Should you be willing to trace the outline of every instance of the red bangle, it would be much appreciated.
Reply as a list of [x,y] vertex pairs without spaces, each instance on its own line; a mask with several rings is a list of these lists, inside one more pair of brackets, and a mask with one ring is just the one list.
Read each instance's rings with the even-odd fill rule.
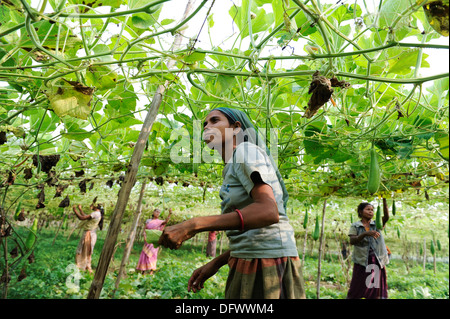
[[239,209],[235,209],[235,210],[238,214],[241,222],[241,231],[244,231],[244,222],[242,214],[240,210]]

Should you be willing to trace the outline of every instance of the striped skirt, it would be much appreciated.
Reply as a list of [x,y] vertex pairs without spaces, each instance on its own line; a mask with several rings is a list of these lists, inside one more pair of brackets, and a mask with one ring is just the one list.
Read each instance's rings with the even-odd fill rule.
[[243,259],[231,257],[228,262],[230,270],[226,285],[225,296],[226,299],[305,299],[305,292],[303,278],[301,270],[300,261],[298,257],[265,258],[259,259]]

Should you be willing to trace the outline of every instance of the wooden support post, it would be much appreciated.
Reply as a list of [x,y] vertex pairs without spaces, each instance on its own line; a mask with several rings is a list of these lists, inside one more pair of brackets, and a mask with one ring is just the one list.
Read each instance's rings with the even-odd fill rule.
[[121,279],[126,273],[125,268],[128,263],[129,258],[135,239],[137,226],[138,226],[142,212],[142,202],[145,191],[146,185],[145,180],[142,184],[140,193],[134,218],[126,243],[121,263],[116,280],[114,289],[112,293],[113,298],[119,286]]
[[327,200],[325,199],[323,207],[322,217],[322,221],[320,237],[319,249],[318,264],[317,284],[317,288],[316,293],[317,299],[320,299],[320,288],[321,268],[321,261],[323,244],[324,230],[325,217],[326,207]]
[[[164,85],[159,85],[154,95],[148,112],[146,116],[139,135],[137,143],[135,145],[122,186],[119,192],[118,197],[105,240],[98,264],[87,298],[90,299],[97,299],[99,298],[111,259],[119,232],[124,212],[132,189],[136,181],[136,177],[142,156],[154,122],[158,113],[166,87],[169,84],[167,80]],[[172,49],[176,49],[180,46],[182,38],[182,31],[176,35]],[[189,1],[184,12],[184,18],[187,17],[192,6],[191,1]],[[176,62],[171,59],[168,63],[169,70]]]

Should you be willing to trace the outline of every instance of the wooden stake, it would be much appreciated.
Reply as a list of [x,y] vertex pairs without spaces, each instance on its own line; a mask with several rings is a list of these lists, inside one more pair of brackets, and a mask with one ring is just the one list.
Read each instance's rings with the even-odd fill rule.
[[322,217],[322,221],[320,237],[319,249],[318,264],[317,284],[317,288],[316,293],[317,299],[320,299],[320,287],[321,267],[321,260],[323,243],[324,231],[325,214],[326,208],[326,204],[327,200],[325,199],[323,207]]
[[[90,299],[98,299],[100,295],[111,259],[119,232],[124,212],[132,189],[136,181],[136,177],[142,156],[153,124],[159,110],[166,87],[169,84],[167,80],[164,85],[159,85],[152,100],[150,107],[143,124],[128,167],[123,184],[119,192],[118,197],[105,240],[104,244],[91,286],[87,298]],[[182,31],[176,35],[172,49],[176,49],[180,46],[182,38]],[[184,12],[184,20],[188,14],[192,6],[191,1],[189,1]],[[171,59],[166,66],[170,69],[176,62]]]
[[306,224],[305,233],[303,245],[302,260],[302,264],[301,262],[302,269],[304,266],[305,256],[306,252],[307,240],[307,235],[308,227]]
[[135,239],[137,226],[139,223],[142,212],[142,200],[145,192],[146,184],[145,180],[142,184],[140,193],[134,218],[129,235],[128,236],[121,263],[115,284],[115,287],[112,293],[112,298],[114,298],[115,293],[119,286],[121,279],[126,273],[125,268],[128,263],[129,258]]
[[427,270],[426,269],[426,240],[424,237],[423,246],[423,271]]

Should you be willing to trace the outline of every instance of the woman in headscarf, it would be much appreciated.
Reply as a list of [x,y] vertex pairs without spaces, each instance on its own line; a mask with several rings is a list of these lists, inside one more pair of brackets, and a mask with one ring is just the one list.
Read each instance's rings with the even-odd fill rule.
[[[295,298],[305,298],[304,286],[293,229],[289,223],[286,213],[287,191],[281,176],[257,131],[245,113],[236,109],[221,107],[212,110],[205,119],[203,137],[208,146],[217,150],[224,161],[223,182],[220,192],[222,215],[197,217],[166,228],[160,239],[160,244],[171,249],[178,249],[183,242],[200,232],[225,230],[230,242],[230,250],[215,258],[205,265],[195,270],[188,282],[188,291],[196,292],[202,289],[205,281],[212,276],[225,264],[229,264],[229,274],[226,285],[225,298],[234,299],[243,299],[258,298],[262,299]],[[263,143],[263,147],[257,146]]]
[[76,205],[73,206],[73,210],[77,217],[81,222],[78,227],[82,229],[83,233],[76,251],[76,261],[77,267],[81,270],[87,270],[92,273],[91,259],[94,248],[97,238],[96,230],[97,232],[98,227],[101,231],[103,227],[104,209],[99,205],[91,204],[90,208],[94,211],[91,214],[87,215],[83,212],[81,205],[78,205],[78,211]]

